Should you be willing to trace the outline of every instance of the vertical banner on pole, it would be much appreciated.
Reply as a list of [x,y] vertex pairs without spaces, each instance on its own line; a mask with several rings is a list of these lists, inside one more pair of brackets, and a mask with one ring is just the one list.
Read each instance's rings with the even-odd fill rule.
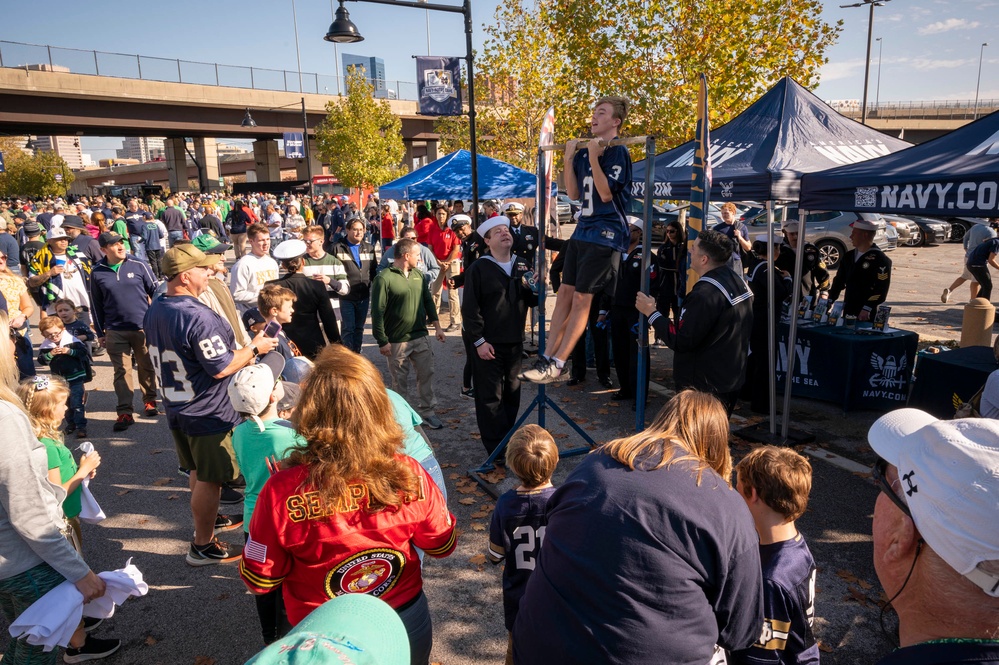
[[305,157],[304,142],[304,134],[300,132],[285,132],[283,135],[285,158],[290,159],[301,159]]
[[693,243],[704,227],[712,183],[710,160],[710,141],[707,88],[706,77],[701,73],[696,113],[696,147],[692,167],[692,179],[687,233],[688,245],[688,261],[686,293],[689,293],[697,279],[697,275],[690,269],[689,264]]
[[[549,231],[549,224],[547,220],[549,212],[548,204],[553,178],[553,151],[542,151],[543,165],[543,172],[539,174],[536,198],[536,209],[538,217],[536,223],[542,243],[544,235]],[[539,134],[539,147],[554,144],[554,134],[555,114],[554,107],[550,107],[544,116]]]
[[454,57],[417,56],[417,79],[419,103],[418,114],[423,115],[440,115],[455,116],[463,114],[460,84],[460,58]]

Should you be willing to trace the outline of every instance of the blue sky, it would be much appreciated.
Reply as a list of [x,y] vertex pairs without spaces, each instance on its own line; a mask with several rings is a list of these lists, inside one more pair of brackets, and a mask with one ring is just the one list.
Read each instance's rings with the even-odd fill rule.
[[[105,0],[87,5],[88,20],[74,21],[57,30],[51,18],[78,16],[81,4],[64,0],[47,0],[40,5],[26,2],[7,3],[0,39],[73,48],[295,71],[297,67],[291,0],[174,0],[166,6],[130,0]],[[999,0],[893,0],[875,10],[874,37],[882,37],[881,80],[878,90],[878,43],[873,42],[870,100],[895,101],[974,99],[981,46],[993,34],[993,43],[984,49],[980,99],[999,99]],[[411,56],[427,53],[426,11],[355,2],[346,3],[350,16],[366,39],[358,44],[337,46],[340,52],[384,58],[387,80],[415,81],[415,65]],[[823,68],[818,95],[825,100],[862,98],[868,8],[840,9],[855,0],[824,1],[824,17],[830,21],[844,19],[844,30],[837,44],[828,52],[830,63]],[[331,0],[296,0],[302,71],[334,75],[334,46],[322,39],[332,19]],[[430,12],[430,51],[436,55],[465,55],[462,16],[443,12]],[[482,25],[492,20],[495,0],[473,0],[474,44],[479,48],[483,37]],[[117,141],[84,137],[83,146],[96,159],[112,156]],[[15,50],[0,43],[3,54]]]

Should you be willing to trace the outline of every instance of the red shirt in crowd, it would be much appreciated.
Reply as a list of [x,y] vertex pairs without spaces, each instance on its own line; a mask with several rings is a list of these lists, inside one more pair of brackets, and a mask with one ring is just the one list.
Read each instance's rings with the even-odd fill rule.
[[460,240],[450,227],[446,226],[442,229],[436,222],[429,231],[429,245],[438,261],[443,262],[449,258],[454,248],[460,244]]
[[422,589],[421,563],[415,548],[420,548],[433,557],[447,557],[456,547],[456,525],[440,491],[423,468],[411,458],[396,454],[396,459],[410,466],[421,482],[419,496],[394,508],[373,512],[367,510],[367,487],[359,482],[350,485],[351,500],[325,507],[320,497],[308,484],[308,467],[298,466],[280,471],[269,479],[258,496],[249,528],[249,536],[240,565],[240,574],[247,586],[254,591],[267,592],[281,585],[289,622],[294,626],[326,600],[349,593],[366,593],[380,598],[396,609],[417,598]]
[[436,227],[436,221],[434,217],[430,215],[426,215],[415,222],[414,227],[417,233],[417,241],[421,244],[428,246],[430,245],[430,237],[433,227]]
[[393,218],[390,213],[384,213],[381,219],[381,238],[384,240],[390,240],[395,238],[395,227]]

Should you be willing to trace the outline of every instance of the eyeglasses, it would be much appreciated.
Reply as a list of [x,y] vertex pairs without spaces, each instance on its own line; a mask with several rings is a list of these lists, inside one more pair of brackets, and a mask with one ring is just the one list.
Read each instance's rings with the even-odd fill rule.
[[888,497],[907,517],[912,518],[912,514],[909,508],[901,498],[894,490],[887,477],[887,471],[888,463],[885,459],[878,458],[872,468],[872,476],[878,485],[880,490],[884,492]]
[[322,242],[322,240],[320,239],[308,239],[308,238],[304,240],[305,245],[310,245],[318,242]]
[[673,229],[667,229],[666,232],[668,234],[675,234],[677,230]]

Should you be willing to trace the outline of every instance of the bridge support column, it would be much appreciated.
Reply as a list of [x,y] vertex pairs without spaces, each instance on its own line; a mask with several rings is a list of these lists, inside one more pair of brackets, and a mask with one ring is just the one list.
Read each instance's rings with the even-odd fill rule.
[[[322,163],[319,159],[316,151],[316,147],[314,138],[310,138],[309,145],[309,151],[308,158],[311,163],[311,175],[322,175]],[[299,180],[307,180],[309,177],[309,169],[305,159],[296,160],[296,178]]]
[[188,176],[187,161],[184,138],[171,137],[166,139],[165,144],[166,158],[168,173],[169,187],[172,193],[188,190]]
[[404,159],[404,166],[411,171],[421,167],[439,158],[438,148],[440,143],[436,140],[410,140],[404,139],[405,152]]
[[278,145],[276,140],[272,139],[261,139],[253,141],[253,150],[256,175],[257,181],[277,182],[281,180]]
[[220,169],[217,148],[217,142],[215,138],[196,138],[194,140],[194,153],[198,165],[199,181],[201,191],[206,192],[219,188]]

